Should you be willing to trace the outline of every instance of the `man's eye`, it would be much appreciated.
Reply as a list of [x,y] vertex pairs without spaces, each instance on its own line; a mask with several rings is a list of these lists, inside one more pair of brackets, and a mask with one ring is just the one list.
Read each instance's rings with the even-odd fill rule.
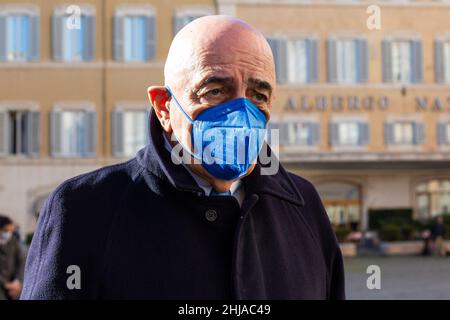
[[206,94],[207,97],[216,97],[220,95],[221,93],[222,95],[222,90],[218,89],[213,89],[209,91]]
[[255,93],[253,97],[254,97],[255,101],[261,102],[265,102],[267,101],[267,97],[264,95],[259,93]]

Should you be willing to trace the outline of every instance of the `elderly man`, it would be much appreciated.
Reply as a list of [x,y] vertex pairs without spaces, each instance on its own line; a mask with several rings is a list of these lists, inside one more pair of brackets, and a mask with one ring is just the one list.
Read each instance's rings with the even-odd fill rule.
[[[66,181],[51,194],[44,206],[27,261],[23,299],[312,299],[344,299],[344,286],[342,257],[326,213],[315,189],[308,181],[285,171],[281,166],[274,172],[265,172],[261,163],[255,160],[262,147],[263,137],[274,96],[275,80],[274,63],[269,45],[260,33],[242,21],[227,16],[209,16],[195,20],[178,33],[172,43],[165,66],[165,86],[153,86],[147,91],[153,108],[150,117],[149,144],[130,161],[85,174]],[[202,140],[210,132],[221,134],[248,134],[247,138],[229,141],[227,136],[219,145],[222,149],[208,152],[208,143]],[[230,154],[241,149],[239,162]],[[178,161],[185,158],[196,161]]]

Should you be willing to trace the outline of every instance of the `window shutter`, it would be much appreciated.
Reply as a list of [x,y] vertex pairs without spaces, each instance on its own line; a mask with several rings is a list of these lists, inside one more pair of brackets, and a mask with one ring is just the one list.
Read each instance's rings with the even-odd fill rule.
[[6,47],[6,16],[0,14],[0,61],[6,61],[7,56]]
[[421,123],[414,123],[413,128],[414,128],[413,133],[413,143],[414,145],[418,145],[423,144],[424,140],[424,125]]
[[176,16],[176,14],[173,18],[173,36],[174,36],[184,27],[185,21],[184,16]]
[[444,58],[443,45],[442,41],[436,39],[434,42],[434,61],[435,81],[437,83],[444,83],[445,80],[444,75]]
[[337,59],[336,40],[334,39],[328,39],[327,42],[327,68],[328,82],[332,83],[336,83],[337,81]]
[[445,123],[441,122],[437,124],[437,143],[440,145],[448,144],[450,141],[447,141],[447,127],[448,123]]
[[62,61],[62,52],[63,46],[62,48],[63,38],[62,40],[63,35],[64,21],[63,22],[64,17],[61,15],[54,14],[52,17],[52,49],[53,59],[57,61]]
[[388,83],[393,81],[392,74],[392,48],[391,41],[389,40],[383,40],[382,45],[382,72],[383,82]]
[[386,145],[390,145],[394,144],[393,128],[393,124],[391,123],[387,123],[387,121],[384,125],[384,137],[385,143]]
[[360,122],[359,125],[359,130],[358,145],[359,145],[363,146],[368,144],[369,142],[369,127],[368,123],[364,122]]
[[283,121],[278,124],[279,126],[279,145],[287,145],[290,143],[289,138],[289,123]]
[[30,37],[30,41],[29,60],[31,61],[35,61],[39,60],[40,54],[40,21],[39,16],[35,15],[31,15],[30,18],[30,34],[29,32]]
[[151,60],[155,59],[156,53],[156,21],[155,16],[148,16],[145,20],[145,33],[146,37],[145,58],[147,60]]
[[96,34],[95,29],[95,16],[90,14],[85,14],[81,16],[81,24],[83,35],[83,61],[90,61],[94,60],[95,56],[95,38]]
[[4,156],[8,154],[9,152],[9,128],[8,123],[9,125],[8,117],[8,113],[5,111],[0,110],[0,156]]
[[37,157],[39,156],[40,146],[40,113],[35,111],[31,111],[24,114],[25,120],[25,134],[24,132],[25,143],[24,144],[25,152],[28,156]]
[[85,114],[84,121],[85,131],[85,137],[84,152],[83,152],[85,156],[89,157],[93,157],[96,155],[97,125],[97,119],[96,112],[94,111],[87,111]]
[[366,83],[368,80],[368,44],[366,39],[358,39],[355,41],[356,55],[358,63],[357,68],[358,72],[357,77],[357,81],[360,83]]
[[307,55],[308,75],[307,82],[311,83],[315,83],[318,82],[318,44],[316,39],[307,39],[306,41]]
[[121,111],[113,111],[111,115],[112,123],[112,152],[113,156],[118,157],[120,157],[124,155],[124,130],[123,126],[124,122],[123,117],[123,112]]
[[319,144],[320,140],[320,124],[318,123],[311,123],[311,127],[312,145],[316,145]]
[[422,58],[422,48],[421,41],[419,40],[411,40],[411,82],[414,83],[419,83],[421,82],[423,77]]
[[62,122],[61,124],[62,118],[62,113],[59,111],[54,111],[50,112],[50,143],[51,151],[50,149],[51,156],[55,157],[59,157],[62,156]]
[[331,122],[330,124],[329,122],[329,144],[332,146],[334,146],[338,144],[339,140],[339,125],[340,124]]
[[267,38],[268,42],[272,50],[274,58],[276,73],[277,83],[285,83],[287,80],[287,47],[286,40],[282,39],[274,38]]
[[119,61],[123,61],[124,59],[124,17],[122,16],[116,16],[112,19],[114,19],[114,33],[113,48],[114,60]]

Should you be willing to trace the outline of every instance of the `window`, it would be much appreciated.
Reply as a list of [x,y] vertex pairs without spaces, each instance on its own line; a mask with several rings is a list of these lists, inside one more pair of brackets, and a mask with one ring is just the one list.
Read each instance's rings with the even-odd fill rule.
[[[278,133],[279,137],[279,145],[290,146],[310,146],[318,144],[320,140],[320,131],[319,124],[315,122],[307,121],[296,121],[290,120],[292,121],[275,122],[277,121],[269,121],[268,130],[268,134],[270,135],[271,131],[269,130],[275,129],[280,131]],[[271,136],[268,137],[269,144],[274,143]]]
[[136,7],[132,6],[122,6],[117,9],[114,19],[114,59],[118,61],[135,62],[144,62],[154,59],[156,54],[156,23],[153,9],[148,6],[140,6]]
[[11,7],[7,6],[0,10],[0,61],[15,62],[36,61],[39,57],[39,32],[40,28],[38,10],[33,7],[25,6],[15,6]]
[[383,70],[383,82],[400,83],[418,83],[422,81],[423,74],[422,73],[422,50],[421,41],[416,39],[402,39],[398,40],[384,40],[382,46]]
[[360,227],[361,207],[361,201],[360,186],[344,182],[328,182],[320,183],[316,186],[319,193],[331,223],[335,226],[341,225],[350,227],[352,230],[356,231]]
[[443,83],[450,84],[450,39],[436,39],[434,43],[434,59],[435,75],[435,79],[437,83]]
[[445,214],[449,214],[450,206],[450,179],[431,179],[431,180],[421,183],[417,185],[415,190],[416,194],[416,203],[418,210],[419,218],[424,219],[432,218],[439,215]]
[[329,141],[332,146],[363,146],[368,144],[369,140],[369,128],[367,122],[351,121],[341,121],[330,123],[329,135]]
[[448,122],[439,122],[437,125],[437,141],[439,145],[450,145],[450,121],[446,121]]
[[368,55],[367,40],[360,38],[344,38],[340,39],[330,38],[327,43],[328,55],[328,81],[334,83],[363,83],[368,81]]
[[274,57],[277,80],[278,83],[313,83],[318,81],[318,51],[317,40],[312,38],[302,38],[298,39],[270,37],[267,39],[271,47]]
[[137,109],[123,109],[119,108],[112,113],[112,145],[113,155],[117,157],[131,157],[135,155],[137,151],[146,145],[148,141],[148,112],[145,108],[141,110]]
[[424,137],[424,131],[423,124],[411,121],[395,121],[397,122],[385,123],[385,143],[389,145],[418,145],[423,143]]
[[51,147],[51,155],[55,157],[90,157],[95,156],[96,142],[96,115],[95,111],[79,109],[63,109],[57,108],[50,113]]
[[22,109],[8,109],[4,110],[0,110],[0,155],[14,155],[39,156],[39,127],[40,117],[39,112]]
[[215,12],[210,8],[204,7],[190,7],[188,8],[181,8],[177,10],[175,15],[173,18],[173,34],[175,35],[186,25],[194,20],[203,16],[210,15]]
[[67,7],[63,6],[56,9],[52,18],[52,50],[54,60],[59,61],[71,62],[72,61],[90,61],[94,59],[95,43],[95,9],[90,7],[85,6],[81,7],[81,12],[79,21],[79,25],[74,24],[73,18],[71,17],[72,13],[66,13]]

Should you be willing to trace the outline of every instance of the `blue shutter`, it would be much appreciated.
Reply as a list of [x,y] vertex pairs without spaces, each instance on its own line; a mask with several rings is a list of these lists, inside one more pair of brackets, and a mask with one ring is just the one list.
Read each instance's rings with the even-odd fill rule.
[[413,125],[413,143],[414,145],[418,145],[423,144],[424,140],[424,127],[422,123],[414,122]]
[[434,40],[434,62],[435,82],[438,83],[444,83],[445,79],[444,74],[444,54],[443,45],[442,41],[438,40]]
[[9,125],[8,114],[5,110],[0,110],[0,156],[8,155],[9,151]]
[[50,152],[51,156],[56,157],[60,157],[62,154],[62,138],[61,140],[62,134],[62,113],[59,111],[54,111],[50,112]]
[[6,16],[0,14],[0,61],[6,61],[7,57],[7,53],[6,34],[7,30],[6,29]]
[[320,124],[316,122],[311,122],[309,127],[310,131],[311,142],[310,145],[315,145],[319,144],[320,138]]
[[113,38],[114,36],[113,43],[113,52],[114,60],[119,61],[123,61],[124,59],[124,17],[122,16],[115,16],[113,19],[114,27]]
[[120,157],[124,155],[124,130],[123,125],[124,127],[123,111],[113,111],[111,115],[112,141],[112,152],[113,156],[118,157]]
[[184,26],[185,25],[184,20],[185,22],[184,16],[176,16],[176,14],[173,18],[173,36],[175,36]]
[[314,83],[318,82],[318,44],[316,39],[307,39],[306,42],[306,50],[308,71],[307,78],[307,82],[310,83]]
[[356,40],[355,41],[355,45],[357,61],[357,71],[358,69],[357,76],[357,82],[362,83],[366,83],[368,80],[368,44],[366,39],[358,39]]
[[63,37],[64,19],[63,15],[59,15],[55,14],[52,17],[52,37],[51,41],[52,47],[52,51],[53,59],[56,61],[62,61],[63,52],[62,54],[63,46]]
[[83,46],[82,50],[83,54],[83,61],[90,61],[94,60],[95,56],[95,38],[96,34],[95,27],[95,17],[92,15],[82,15],[81,20],[82,36],[83,42]]
[[438,145],[450,144],[450,141],[447,141],[447,131],[448,123],[443,123],[441,122],[437,124],[437,141]]
[[332,146],[334,146],[338,144],[340,140],[339,137],[339,125],[340,124],[331,122],[330,124],[329,122],[329,144]]
[[359,134],[358,141],[358,145],[359,145],[363,146],[368,144],[369,142],[369,127],[368,123],[364,122],[359,122],[358,124]]
[[39,60],[40,54],[40,21],[39,16],[35,15],[32,15],[29,17],[30,21],[29,25],[31,29],[24,32],[29,32],[29,39],[30,43],[28,60],[32,61],[36,61]]
[[386,145],[390,145],[394,144],[394,140],[393,125],[394,124],[386,122],[384,125],[384,140]]
[[421,41],[419,40],[411,40],[411,73],[411,82],[414,83],[419,83],[421,82],[423,77],[422,58],[422,48]]
[[145,57],[144,55],[145,60],[150,60],[155,59],[156,53],[156,21],[155,16],[147,16],[145,19],[144,25],[145,30],[144,32],[146,41],[145,48]]
[[393,81],[392,74],[392,48],[391,41],[389,40],[383,40],[382,43],[382,72],[383,82],[388,83]]
[[327,70],[328,82],[332,83],[336,83],[337,81],[337,59],[336,40],[334,39],[328,39],[327,42]]
[[84,150],[83,155],[89,157],[94,157],[96,154],[97,131],[97,117],[95,111],[89,111],[85,113],[83,127],[84,125],[85,142],[83,146]]
[[286,40],[282,39],[274,38],[268,38],[267,40],[271,48],[273,53],[276,73],[277,83],[285,83],[287,80],[287,53]]
[[31,111],[24,114],[25,119],[24,142],[24,146],[25,152],[28,156],[35,157],[39,156],[40,144],[40,113],[35,111]]

